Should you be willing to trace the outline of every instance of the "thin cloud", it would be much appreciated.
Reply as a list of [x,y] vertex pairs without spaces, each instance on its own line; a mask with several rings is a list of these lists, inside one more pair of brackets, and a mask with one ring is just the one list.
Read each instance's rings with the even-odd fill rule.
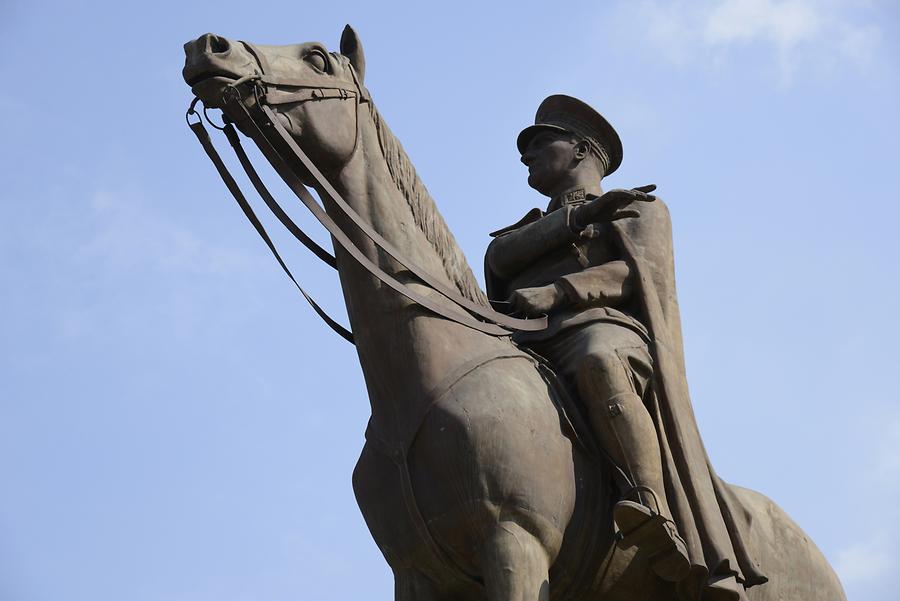
[[711,45],[727,45],[741,42],[764,41],[774,45],[780,49],[786,49],[814,39],[823,30],[823,19],[815,9],[804,1],[780,2],[772,0],[725,0],[714,4],[706,15],[700,15],[703,27],[702,34],[704,41]]
[[[138,185],[115,178],[97,183],[83,177],[69,176],[41,196],[45,211],[26,215],[10,234],[22,256],[35,265],[52,265],[51,276],[39,282],[39,291],[31,290],[29,298],[15,291],[7,302],[24,303],[40,298],[54,336],[64,340],[82,339],[93,343],[125,331],[132,333],[153,323],[165,323],[168,332],[188,336],[206,323],[226,320],[218,315],[229,297],[222,292],[230,286],[237,286],[267,266],[265,254],[248,254],[239,244],[227,245],[207,236],[188,221],[176,220],[151,202],[152,195]],[[20,261],[7,267],[17,273],[23,268]]]
[[900,563],[900,553],[896,547],[891,545],[888,536],[882,533],[859,542],[852,544],[838,552],[835,564],[835,568],[842,581],[848,588],[863,584],[870,586],[877,584],[883,579],[886,581],[888,577],[893,575],[893,568]]
[[79,251],[86,258],[102,263],[114,269],[124,268],[131,269],[138,268],[166,273],[207,273],[221,275],[248,271],[252,264],[251,259],[243,253],[207,242],[186,227],[170,221],[148,209],[140,193],[121,187],[111,188],[103,186],[94,191],[89,204],[94,228],[91,237],[80,246]]
[[861,531],[861,536],[836,552],[834,567],[847,588],[851,598],[883,598],[880,593],[892,590],[895,568],[900,562],[900,511],[892,500],[900,481],[900,414],[896,410],[881,407],[877,414],[865,420],[865,427],[871,434],[869,448],[864,448],[871,458],[871,463],[859,467],[863,478],[860,494],[868,499],[871,506],[877,508],[871,516],[854,515],[854,520]]
[[710,66],[721,66],[735,52],[743,48],[757,48],[760,53],[760,64],[774,65],[783,86],[790,84],[797,73],[809,68],[827,72],[841,65],[857,69],[870,67],[877,56],[883,32],[875,23],[866,22],[859,4],[843,0],[816,2],[809,0],[710,0],[695,2],[649,0],[629,5],[624,16],[630,23],[640,23],[644,36],[664,58],[680,65],[705,63]]
[[882,425],[883,431],[879,437],[880,443],[872,469],[873,481],[882,482],[887,486],[900,490],[900,414],[892,417],[883,418]]

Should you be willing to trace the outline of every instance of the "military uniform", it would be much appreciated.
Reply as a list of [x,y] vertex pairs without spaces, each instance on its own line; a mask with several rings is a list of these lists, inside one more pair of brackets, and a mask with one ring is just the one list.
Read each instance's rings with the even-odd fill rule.
[[[580,189],[552,200],[546,212],[535,209],[514,225],[491,233],[495,238],[487,250],[485,269],[489,299],[506,299],[516,289],[557,284],[567,296],[563,307],[548,316],[548,329],[536,332],[518,332],[513,336],[516,342],[527,346],[550,361],[571,391],[591,400],[602,396],[601,402],[630,391],[642,398],[647,391],[653,371],[648,345],[650,341],[647,327],[639,320],[639,305],[633,297],[635,274],[615,241],[611,224],[596,224],[579,233],[570,226],[572,209],[591,199]],[[579,373],[589,358],[607,363],[605,371],[615,370],[621,375],[613,381],[586,384],[591,390],[579,391]],[[598,384],[604,390],[595,390]]]
[[[630,454],[642,455],[647,465],[625,467],[632,473],[661,473],[668,508],[685,544],[691,572],[678,585],[682,598],[746,599],[743,588],[766,582],[757,560],[746,550],[750,524],[741,503],[715,474],[699,435],[688,392],[685,374],[680,318],[675,290],[671,227],[668,210],[661,200],[640,204],[640,215],[584,227],[573,218],[578,207],[591,199],[578,189],[551,201],[545,212],[534,208],[520,222],[496,232],[485,256],[485,273],[489,299],[504,302],[512,292],[525,288],[554,285],[565,293],[565,301],[549,313],[549,327],[541,332],[517,333],[513,339],[546,357],[587,409],[600,441],[618,440],[622,461],[628,463]],[[590,138],[609,174],[621,163],[621,142],[606,120],[582,102],[562,95],[548,98],[537,111],[536,124],[520,133],[519,148],[521,153],[537,128],[551,128]],[[652,423],[649,436],[623,441],[613,432],[601,432],[622,412]]]

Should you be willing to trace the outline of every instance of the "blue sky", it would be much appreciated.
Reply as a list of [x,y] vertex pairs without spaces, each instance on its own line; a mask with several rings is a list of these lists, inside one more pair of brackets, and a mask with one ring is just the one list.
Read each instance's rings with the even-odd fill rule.
[[[478,274],[488,233],[543,201],[527,187],[513,140],[545,96],[562,91],[592,103],[616,126],[624,142],[625,163],[606,185],[620,188],[655,182],[673,214],[678,282],[691,387],[697,415],[712,461],[724,479],[765,492],[789,512],[825,551],[855,601],[888,599],[900,555],[900,408],[896,386],[900,260],[898,73],[900,11],[892,1],[734,0],[545,3],[270,3],[266,12],[242,3],[54,3],[8,0],[0,5],[0,62],[7,81],[0,91],[0,158],[4,165],[0,245],[0,592],[3,601],[172,601],[391,598],[392,579],[357,510],[349,482],[368,416],[365,391],[353,349],[325,328],[299,298],[217,179],[182,119],[191,94],[180,78],[183,42],[208,31],[265,44],[321,40],[334,49],[345,22],[356,26],[367,52],[367,83],[382,114],[401,139]],[[335,276],[279,234],[278,241],[308,287],[339,315],[343,309]]]

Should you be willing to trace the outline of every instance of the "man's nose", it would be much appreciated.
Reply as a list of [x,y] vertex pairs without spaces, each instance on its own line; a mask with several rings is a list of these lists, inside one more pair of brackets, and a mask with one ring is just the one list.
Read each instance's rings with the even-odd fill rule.
[[525,165],[528,166],[532,158],[532,155],[527,152],[520,157],[520,161]]

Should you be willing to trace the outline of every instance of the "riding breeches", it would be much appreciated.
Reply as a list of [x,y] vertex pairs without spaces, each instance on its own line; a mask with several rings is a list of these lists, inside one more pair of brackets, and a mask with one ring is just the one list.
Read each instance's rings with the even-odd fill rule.
[[594,322],[580,328],[562,332],[550,339],[532,344],[530,348],[550,361],[569,390],[575,392],[586,410],[595,436],[614,462],[628,475],[622,493],[635,486],[647,486],[655,491],[654,510],[669,515],[664,490],[660,452],[656,428],[644,401],[652,384],[653,364],[646,340],[637,332],[618,323]]
[[558,375],[572,392],[577,392],[578,396],[587,408],[626,393],[631,393],[642,399],[651,383],[653,368],[652,361],[646,340],[637,332],[618,323],[600,321],[591,323],[577,329],[565,330],[548,340],[533,343],[529,345],[533,350],[550,361]]

